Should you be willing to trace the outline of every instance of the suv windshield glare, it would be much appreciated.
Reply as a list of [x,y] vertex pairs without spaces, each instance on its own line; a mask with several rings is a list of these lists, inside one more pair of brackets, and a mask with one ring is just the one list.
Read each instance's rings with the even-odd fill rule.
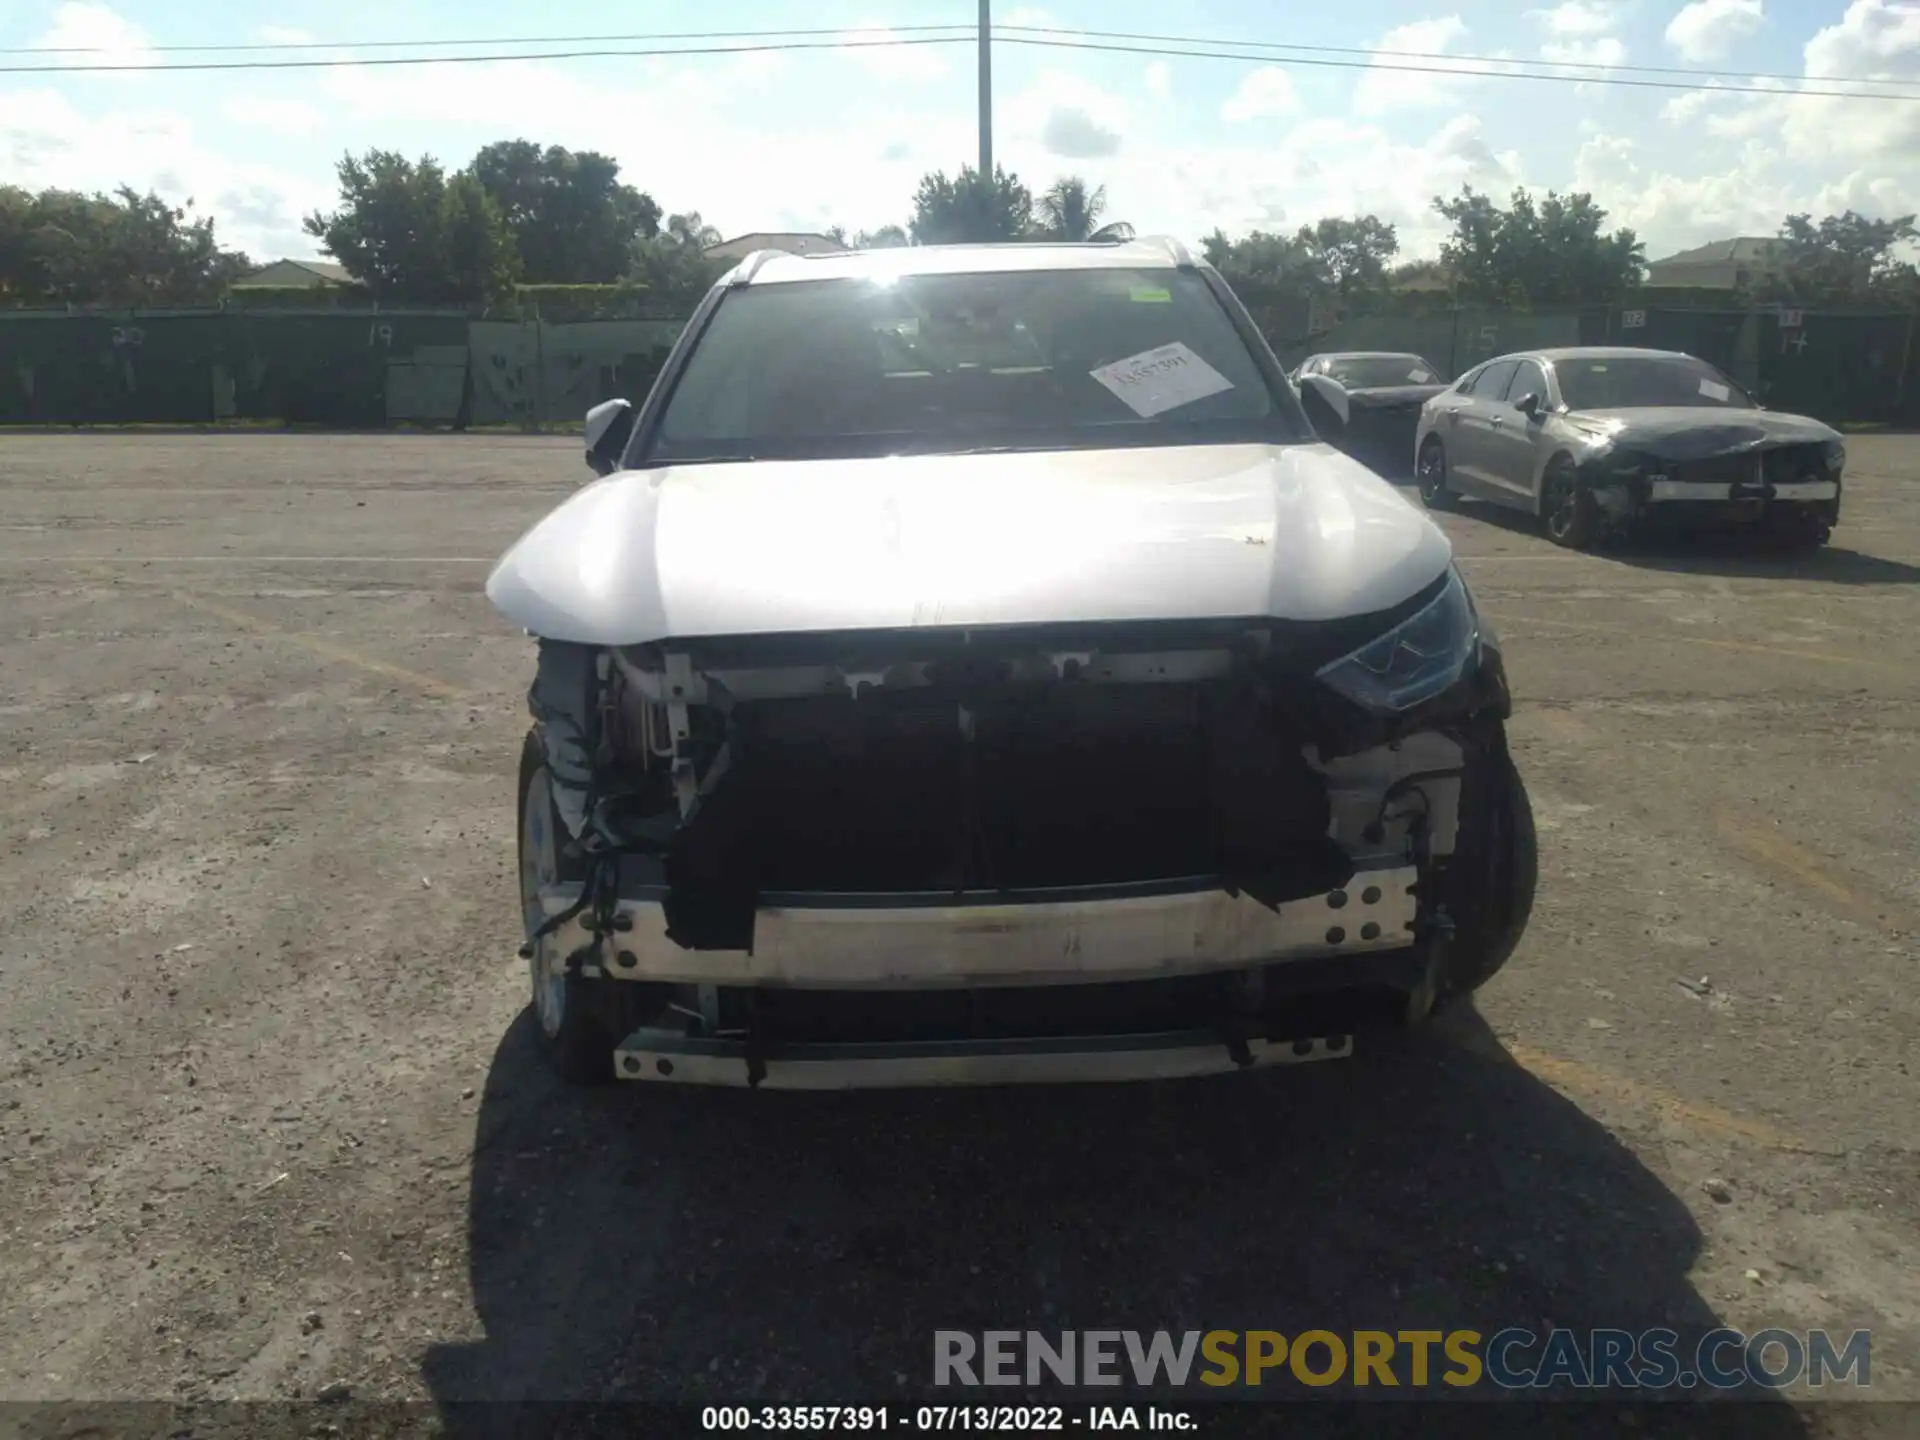
[[1191,271],[1090,268],[763,283],[732,289],[722,297],[672,391],[642,463],[665,464],[735,456],[762,459],[850,458],[898,454],[1299,440],[1305,429],[1282,403],[1203,275]]
[[1690,357],[1646,356],[1559,360],[1554,366],[1564,402],[1572,410],[1681,407],[1752,408],[1753,403],[1739,387],[1711,366]]

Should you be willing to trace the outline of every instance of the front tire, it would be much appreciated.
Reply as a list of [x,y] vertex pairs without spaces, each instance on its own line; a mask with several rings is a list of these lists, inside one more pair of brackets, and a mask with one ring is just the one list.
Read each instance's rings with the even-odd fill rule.
[[1485,818],[1472,828],[1479,862],[1450,874],[1445,888],[1455,929],[1440,990],[1442,1002],[1471,994],[1498,973],[1516,949],[1531,916],[1538,879],[1537,833],[1528,793],[1502,738],[1481,757],[1479,782],[1461,796],[1464,820],[1469,804]]
[[1591,493],[1578,483],[1577,473],[1571,461],[1561,456],[1549,463],[1542,485],[1541,511],[1548,537],[1557,545],[1572,550],[1587,550],[1599,538],[1600,516],[1598,507]]
[[[630,983],[553,971],[555,941],[550,937],[534,944],[529,962],[530,1008],[537,1044],[547,1065],[565,1082],[580,1085],[597,1084],[614,1079],[614,1049],[626,1032],[616,1034],[626,998],[617,989]],[[529,942],[544,917],[537,894],[544,885],[585,881],[588,866],[581,856],[569,852],[566,831],[554,801],[545,751],[536,728],[524,740],[519,770],[519,882],[525,932]]]
[[1436,436],[1429,436],[1420,448],[1416,463],[1416,475],[1419,493],[1424,504],[1431,510],[1451,509],[1455,498],[1447,483],[1447,462],[1443,442]]

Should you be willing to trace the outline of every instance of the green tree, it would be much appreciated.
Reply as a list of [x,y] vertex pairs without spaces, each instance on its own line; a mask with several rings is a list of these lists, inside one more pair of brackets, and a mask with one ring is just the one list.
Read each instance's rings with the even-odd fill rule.
[[1058,241],[1084,241],[1093,235],[1106,208],[1106,192],[1103,186],[1090,190],[1084,180],[1077,176],[1067,176],[1055,181],[1037,201],[1039,231],[1043,238]]
[[662,210],[651,196],[619,180],[619,163],[599,153],[513,140],[492,143],[478,152],[469,169],[499,211],[519,257],[523,280],[533,284],[592,284],[616,281],[625,270],[633,241],[658,234]]
[[201,305],[218,299],[232,281],[252,267],[246,256],[219,246],[211,218],[192,216],[192,204],[173,206],[156,195],[122,187],[111,196],[59,190],[31,193],[16,187],[0,188],[0,300],[13,304]]
[[969,166],[962,166],[956,177],[950,180],[942,170],[924,176],[915,194],[911,232],[916,244],[974,243],[1018,240],[1027,235],[1032,227],[1033,200],[1030,193],[1017,177],[996,166],[990,183]]
[[1299,230],[1295,238],[1319,272],[1320,278],[1345,301],[1382,288],[1388,263],[1399,251],[1396,227],[1369,214],[1352,217],[1327,217]]
[[1850,210],[1814,223],[1808,213],[1788,215],[1780,230],[1780,270],[1772,284],[1763,287],[1766,297],[1806,306],[1878,303],[1913,304],[1920,296],[1920,279],[1912,263],[1899,259],[1895,251],[1920,239],[1913,214],[1875,221]]
[[1441,251],[1441,260],[1459,280],[1459,293],[1465,298],[1524,306],[1603,303],[1639,285],[1644,271],[1644,248],[1631,229],[1606,230],[1607,213],[1587,194],[1550,192],[1538,202],[1524,189],[1515,189],[1505,210],[1488,197],[1466,187],[1452,200],[1436,197],[1432,206],[1453,228]]
[[655,304],[684,312],[692,308],[731,262],[711,260],[705,252],[723,239],[718,230],[704,222],[697,211],[670,215],[664,228],[654,236],[637,239],[631,246],[628,277],[646,285]]
[[1298,237],[1273,232],[1255,231],[1235,241],[1229,241],[1217,230],[1203,242],[1203,254],[1243,296],[1258,296],[1265,303],[1284,295],[1306,296],[1322,288],[1325,276],[1316,253]]
[[505,293],[519,277],[519,257],[498,206],[478,180],[467,171],[448,176],[430,155],[415,163],[395,152],[374,150],[362,157],[346,156],[336,166],[342,204],[335,212],[310,214],[303,227],[379,300],[435,304],[469,303]]
[[855,249],[901,248],[910,244],[909,236],[904,228],[895,224],[888,224],[871,231],[861,231],[853,238],[852,245]]

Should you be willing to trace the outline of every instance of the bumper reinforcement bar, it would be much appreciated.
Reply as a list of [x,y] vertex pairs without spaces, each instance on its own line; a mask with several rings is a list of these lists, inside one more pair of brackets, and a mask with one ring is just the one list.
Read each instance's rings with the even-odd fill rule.
[[744,1041],[690,1036],[669,1030],[642,1028],[615,1049],[615,1073],[627,1080],[688,1084],[802,1090],[1092,1082],[1184,1078],[1348,1057],[1354,1052],[1351,1035],[1247,1042],[1247,1062],[1237,1063],[1218,1033],[1205,1031],[1034,1039],[960,1040],[772,1046],[758,1052],[763,1073],[756,1086]]

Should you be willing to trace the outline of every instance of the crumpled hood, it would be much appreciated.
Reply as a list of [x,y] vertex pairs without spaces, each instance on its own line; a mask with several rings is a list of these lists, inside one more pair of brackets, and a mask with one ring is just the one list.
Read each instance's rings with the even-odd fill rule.
[[1700,407],[1586,410],[1567,417],[1571,425],[1597,442],[1640,451],[1666,461],[1688,461],[1760,449],[1772,445],[1842,440],[1837,430],[1807,417],[1760,410],[1725,410]]
[[1451,561],[1450,543],[1424,512],[1370,471],[1323,444],[1182,447],[705,465],[619,472],[584,487],[526,533],[495,566],[486,594],[507,617],[538,636],[601,645],[637,644],[672,637],[1141,620],[1264,617],[1311,621],[1384,611],[1433,581]]

